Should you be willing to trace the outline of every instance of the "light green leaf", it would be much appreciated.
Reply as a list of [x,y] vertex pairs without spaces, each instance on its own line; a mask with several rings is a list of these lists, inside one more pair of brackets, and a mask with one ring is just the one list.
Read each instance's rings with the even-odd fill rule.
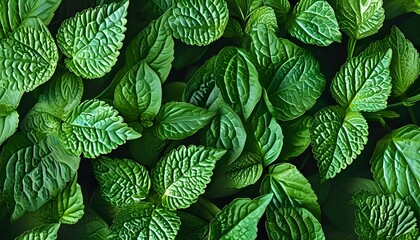
[[16,110],[19,104],[21,98],[23,94],[23,92],[15,90],[5,89],[7,88],[0,87],[0,116],[5,116]]
[[[20,28],[10,35],[5,39],[0,41],[0,87],[6,88],[11,90],[29,92],[50,79],[54,72],[57,65],[58,57],[58,51],[54,41],[48,30],[44,25],[41,30],[30,27],[24,27]],[[42,41],[43,45],[38,43]]]
[[262,160],[260,156],[256,154],[249,152],[244,153],[238,158],[227,166],[226,173],[226,177],[227,179],[224,187],[233,188],[243,188],[247,186],[251,185],[257,182],[260,178],[262,174],[263,169]]
[[252,199],[236,199],[226,206],[223,209],[210,223],[209,240],[220,239],[234,239],[251,240],[257,238],[257,225],[260,219],[271,200],[273,194],[267,194],[251,200]]
[[129,159],[113,159],[103,156],[93,161],[94,170],[95,176],[99,183],[101,195],[104,199],[113,205],[120,208],[138,203],[145,199],[149,192],[151,185],[151,181],[147,169],[134,161]]
[[212,147],[219,149],[227,149],[226,153],[223,158],[230,163],[239,157],[242,152],[244,148],[247,136],[245,129],[242,123],[240,118],[233,110],[229,105],[225,103],[222,99],[218,98],[211,106],[209,109],[211,111],[217,112],[217,114],[213,119],[209,125],[204,130],[201,134],[201,141],[205,146]]
[[78,76],[90,79],[102,77],[111,70],[112,66],[116,63],[124,36],[128,3],[128,1],[121,1],[123,2],[106,4],[99,6],[94,9],[90,8],[78,13],[73,17],[64,21],[58,30],[57,39],[58,45],[63,53],[69,59],[65,59],[65,63],[68,68]]
[[419,75],[420,71],[420,57],[418,51],[413,45],[396,26],[393,26],[389,35],[384,39],[373,43],[362,53],[365,55],[371,55],[381,51],[385,51],[390,48],[392,49],[392,58],[390,66],[390,74],[392,78],[392,90],[395,96],[403,95],[411,85],[415,82]]
[[182,146],[172,150],[160,160],[152,171],[152,181],[154,189],[161,197],[162,205],[168,209],[173,210],[190,207],[188,206],[197,201],[199,195],[203,194],[206,186],[210,181],[211,176],[217,160],[218,160],[225,154],[226,150],[221,150],[199,146],[190,145],[189,147]]
[[359,111],[374,112],[386,108],[387,104],[387,99],[391,92],[391,80],[389,66],[391,62],[392,50],[387,50],[389,51],[376,53],[376,54],[367,56],[363,55],[352,58],[344,64],[334,78],[331,87],[331,92],[336,101],[342,106],[352,111]]
[[415,12],[416,14],[420,14],[420,1],[418,0],[402,0],[404,9],[408,12]]
[[19,121],[19,114],[16,112],[18,111],[14,111],[4,116],[0,115],[0,145],[2,145],[8,138],[14,134],[17,129]]
[[233,47],[224,47],[217,57],[215,67],[216,85],[220,90],[224,100],[228,104],[239,114],[243,115],[245,119],[247,119],[260,99],[261,98],[262,88],[258,80],[258,74],[257,70],[250,60],[247,52],[241,49]]
[[270,240],[274,240],[303,239],[324,240],[325,238],[321,225],[315,217],[307,210],[303,208],[282,207],[274,209],[271,208],[267,209],[267,214],[266,229]]
[[350,165],[353,161],[361,152],[367,142],[368,130],[368,126],[366,121],[360,113],[356,112],[346,112],[341,108],[337,106],[331,106],[323,109],[318,112],[310,129],[310,133],[314,156],[317,160],[321,178],[322,181],[332,178],[343,169]]
[[227,4],[224,0],[216,0],[212,1],[202,0],[179,0],[173,8],[172,13],[168,20],[174,37],[190,45],[196,45],[200,46],[207,45],[221,37],[228,22],[229,16]]
[[290,4],[288,0],[262,0],[265,6],[267,6],[273,8],[275,12],[277,19],[279,23],[283,23],[287,20],[290,9]]
[[310,44],[315,44],[319,46],[327,46],[334,42],[341,42],[341,34],[339,30],[339,26],[333,9],[326,0],[300,0],[293,10],[292,16],[287,23],[287,28],[290,34],[305,43]]
[[216,113],[200,107],[197,107],[191,104],[182,102],[170,102],[162,106],[155,120],[156,122],[156,129],[157,135],[160,139],[164,140],[169,139],[176,140],[183,139],[194,134],[199,130],[204,127],[212,120]]
[[282,128],[284,137],[283,143],[283,147],[280,156],[280,160],[286,161],[293,157],[296,157],[300,155],[309,147],[310,143],[310,132],[309,130],[313,120],[313,117],[309,116],[303,116],[299,118],[292,121],[280,123]]
[[345,0],[334,0],[336,4],[335,3],[334,7],[339,24],[341,30],[343,31],[352,38],[358,40],[372,35],[376,33],[382,26],[385,17],[384,10],[382,7],[383,0],[355,0],[351,1]]
[[176,237],[176,239],[181,240],[203,240],[207,234],[208,232],[208,223],[200,218],[193,215],[185,212],[177,211],[177,214],[181,221],[181,225],[178,233]]
[[124,118],[128,122],[135,122],[140,120],[140,123],[145,127],[150,127],[152,121],[160,109],[162,97],[162,91],[161,82],[158,75],[156,73],[148,64],[143,61],[141,61],[128,71],[122,78],[120,82],[117,86],[114,93],[114,104]]
[[77,181],[77,173],[71,181],[57,196],[54,200],[53,207],[53,214],[55,219],[59,222],[65,224],[75,224],[83,217],[84,213],[83,197],[81,188]]
[[154,240],[165,239],[169,240],[174,239],[180,227],[181,223],[179,218],[175,212],[160,207],[154,208],[150,203],[144,203],[132,206],[122,210],[114,221],[113,225],[111,227],[111,239],[127,239],[150,240]]
[[420,147],[420,128],[414,125],[407,125],[394,131],[379,141],[374,152],[371,160],[373,176],[380,185],[384,192],[390,194],[397,194],[399,197],[404,198],[409,197],[412,208],[420,213],[420,195],[418,194],[420,191],[420,177],[418,173],[420,172],[420,163],[419,159]]
[[55,117],[48,112],[53,111],[50,107],[39,103],[37,103],[28,113],[22,121],[20,125],[22,131],[27,134],[32,133],[40,134],[38,136],[42,137],[46,137],[50,135],[58,132],[61,125],[61,120]]
[[269,30],[274,31],[272,32],[277,32],[278,30],[276,15],[274,11],[275,10],[270,7],[264,6],[262,6],[253,11],[249,17],[245,27],[245,31],[248,35],[249,34],[253,31],[254,28],[258,28],[258,24],[263,24],[267,26]]
[[23,234],[16,238],[16,240],[53,240],[57,239],[57,234],[60,227],[60,223],[55,223],[53,224],[48,224],[42,225],[27,231],[23,233]]
[[296,208],[303,208],[307,210],[320,220],[321,214],[320,206],[317,201],[317,197],[308,181],[299,171],[294,165],[287,163],[273,165],[269,168],[269,172],[263,179],[260,190],[261,194],[274,193],[273,202],[274,206],[279,209],[287,207]]
[[416,219],[413,212],[409,206],[403,200],[396,198],[392,195],[388,196],[384,195],[371,195],[367,192],[363,191],[353,196],[352,200],[352,204],[356,206],[355,217],[356,228],[355,231],[359,235],[359,239],[394,239],[394,237],[400,237],[403,235],[408,234],[416,228]]
[[86,100],[74,109],[62,125],[60,132],[60,140],[69,151],[76,155],[83,153],[84,156],[88,158],[93,158],[102,154],[106,154],[110,152],[118,146],[124,144],[128,140],[139,138],[141,135],[129,127],[123,122],[123,118],[119,116],[117,111],[103,101],[95,100]]

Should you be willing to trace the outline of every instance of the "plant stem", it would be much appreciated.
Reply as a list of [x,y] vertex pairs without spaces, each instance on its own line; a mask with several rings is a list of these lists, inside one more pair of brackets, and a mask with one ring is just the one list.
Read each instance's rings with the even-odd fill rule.
[[348,55],[347,59],[349,59],[353,57],[354,52],[357,40],[351,37],[350,36],[348,43]]
[[199,197],[197,203],[204,209],[214,217],[216,217],[217,214],[221,212],[221,211],[217,206],[207,199],[203,197]]
[[411,120],[414,125],[418,126],[418,122],[416,118],[415,114],[411,106],[407,106],[407,109]]

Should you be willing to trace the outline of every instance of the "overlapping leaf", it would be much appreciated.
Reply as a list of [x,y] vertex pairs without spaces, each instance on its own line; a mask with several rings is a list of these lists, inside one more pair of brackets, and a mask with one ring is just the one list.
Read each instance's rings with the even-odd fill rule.
[[1,113],[0,118],[0,145],[4,142],[11,136],[14,134],[17,129],[19,121],[19,116],[16,110],[12,112],[3,116]]
[[313,120],[313,117],[307,116],[303,116],[293,121],[291,121],[282,123],[281,125],[283,132],[284,138],[283,143],[283,147],[280,155],[280,159],[286,161],[293,157],[296,157],[300,155],[309,147],[310,143],[310,132],[309,130]]
[[253,31],[254,28],[258,28],[259,23],[260,24],[265,24],[271,31],[276,32],[278,31],[277,21],[275,12],[274,11],[271,7],[263,6],[259,8],[258,8],[254,11],[253,11],[249,17],[249,18],[245,27],[245,31],[248,35],[249,34]]
[[60,225],[61,224],[54,223],[52,224],[47,224],[36,227],[25,232],[23,234],[16,238],[16,240],[40,240],[44,239],[49,240],[57,239],[57,235]]
[[56,220],[61,223],[66,224],[74,224],[80,220],[84,214],[84,210],[83,199],[82,191],[80,186],[77,182],[77,173],[72,181],[58,194],[54,200],[53,207],[53,215]]
[[260,156],[254,153],[246,152],[241,155],[236,160],[229,164],[224,174],[226,174],[226,180],[224,187],[233,188],[243,188],[250,185],[255,184],[260,178],[262,174],[263,169],[262,160]]

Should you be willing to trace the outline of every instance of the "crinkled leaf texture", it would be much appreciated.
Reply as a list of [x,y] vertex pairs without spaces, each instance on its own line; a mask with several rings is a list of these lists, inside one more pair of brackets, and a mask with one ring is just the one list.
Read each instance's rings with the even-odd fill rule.
[[277,20],[279,23],[283,23],[287,20],[290,9],[290,4],[288,0],[263,0],[263,4],[266,6],[268,6],[274,9],[277,19]]
[[63,22],[58,31],[57,38],[58,45],[63,53],[68,57],[65,61],[66,66],[77,75],[88,79],[92,79],[101,77],[108,73],[117,60],[124,36],[128,4],[128,0],[117,3],[104,4],[93,9],[91,8],[78,13],[73,17]]
[[341,42],[341,34],[339,30],[339,26],[333,9],[326,0],[300,0],[293,10],[291,19],[287,23],[287,27],[290,34],[305,43],[310,44],[315,44],[319,46],[327,46],[334,42]]
[[285,207],[278,208],[274,208],[268,207],[266,215],[267,213],[266,229],[270,240],[274,240],[303,239],[324,240],[325,238],[321,225],[317,219],[307,210],[303,208]]
[[227,166],[226,172],[225,173],[227,181],[224,183],[224,187],[231,188],[243,188],[256,183],[260,178],[262,174],[263,170],[262,160],[260,156],[254,153],[248,152],[244,153],[238,158]]
[[0,86],[8,89],[28,92],[33,90],[50,79],[56,68],[59,56],[57,47],[48,29],[40,23],[41,27],[38,29],[31,27],[23,27],[18,29],[7,37],[6,39],[0,40]]
[[181,223],[179,218],[175,212],[159,207],[155,207],[149,203],[144,203],[136,205],[126,208],[122,210],[114,221],[111,227],[111,239],[137,239],[141,240],[158,239],[166,239],[171,240],[175,238],[180,227]]
[[273,193],[274,194],[272,202],[276,208],[290,207],[295,208],[299,207],[304,208],[313,214],[316,218],[320,219],[321,215],[320,207],[317,201],[317,197],[308,181],[299,171],[294,165],[287,163],[273,165],[269,168],[269,172],[263,179],[260,190],[261,194]]
[[276,32],[278,31],[277,21],[276,16],[274,11],[271,7],[263,6],[258,8],[254,11],[250,15],[245,27],[245,31],[248,35],[249,34],[253,31],[254,28],[258,28],[259,23],[260,24],[265,24],[271,31]]
[[13,135],[17,129],[19,122],[19,115],[17,111],[13,111],[5,115],[0,115],[0,145]]
[[204,127],[212,120],[216,113],[200,107],[195,106],[191,104],[182,102],[170,102],[162,106],[155,120],[156,122],[156,129],[157,135],[160,139],[164,140],[168,139],[177,140],[183,139],[194,134],[199,130]]
[[36,227],[25,232],[23,234],[16,238],[16,240],[53,240],[57,239],[57,234],[60,227],[60,223],[56,223],[52,224],[47,224]]
[[236,199],[226,206],[223,209],[210,223],[209,240],[222,239],[232,239],[251,240],[257,238],[257,225],[261,217],[265,211],[272,198],[272,194],[267,194],[254,199],[244,199],[240,198]]
[[409,197],[412,208],[420,214],[420,195],[418,194],[420,191],[420,160],[419,156],[420,150],[420,128],[414,125],[407,125],[394,131],[390,134],[386,136],[378,142],[374,153],[371,160],[373,176],[385,193],[395,194],[402,198]]
[[317,160],[320,174],[322,181],[332,178],[343,169],[345,169],[361,152],[367,142],[368,130],[368,125],[362,114],[358,112],[347,112],[338,106],[331,106],[323,109],[318,112],[310,129],[310,133],[314,156]]
[[77,181],[77,173],[73,178],[73,179],[57,196],[54,200],[53,207],[53,215],[55,219],[59,222],[63,224],[75,224],[83,217],[84,213],[83,197],[81,188]]
[[21,134],[16,134],[8,143],[3,150],[0,161],[2,166],[6,169],[2,195],[9,208],[13,211],[12,220],[16,220],[26,212],[32,212],[37,210],[60,192],[72,178],[78,169],[80,158],[69,154],[64,150],[54,136],[51,136],[38,142],[31,142],[28,138]]
[[309,116],[303,116],[299,118],[292,121],[280,123],[282,128],[284,137],[283,143],[283,147],[280,156],[280,160],[286,161],[293,157],[296,157],[300,155],[309,147],[310,143],[310,131],[309,131],[311,124],[312,126],[313,117]]
[[94,158],[102,154],[106,154],[110,152],[118,146],[124,144],[128,140],[139,138],[141,135],[129,127],[123,122],[123,118],[119,116],[117,111],[103,101],[96,100],[94,99],[85,101],[75,108],[68,117],[62,124],[59,134],[60,134],[60,140],[69,151],[76,155],[83,153],[84,156],[88,158]]
[[181,146],[171,151],[160,160],[152,171],[152,183],[155,191],[160,195],[163,206],[168,209],[173,210],[185,208],[189,207],[192,203],[196,202],[199,196],[204,193],[204,190],[206,186],[210,181],[217,160],[218,160],[225,154],[226,150],[222,150],[211,148],[206,148],[202,146],[198,146],[190,145],[189,147]]
[[172,16],[170,16],[168,20],[174,37],[190,45],[207,45],[221,37],[228,22],[229,16],[227,4],[224,0],[216,0],[212,1],[204,0],[179,0],[172,10]]
[[224,47],[217,56],[215,68],[216,84],[218,88],[219,88],[225,102],[231,106],[238,114],[243,115],[246,120],[251,114],[261,97],[262,92],[262,88],[258,80],[258,71],[250,60],[249,55],[247,52],[239,48],[233,47]]
[[385,52],[379,52],[372,55],[363,54],[357,57],[352,58],[343,65],[333,80],[331,87],[332,95],[340,105],[347,108],[352,111],[358,111],[375,112],[386,108],[387,104],[387,100],[391,92],[391,78],[389,68],[392,56],[392,50],[390,49]]
[[93,163],[95,176],[99,183],[101,196],[112,205],[120,208],[138,203],[144,199],[145,199],[149,192],[151,185],[151,180],[146,168],[132,160],[128,159],[112,159],[103,156],[94,160]]
[[362,191],[353,196],[352,200],[352,204],[356,206],[355,214],[356,218],[355,222],[356,226],[355,231],[359,235],[359,239],[396,239],[393,237],[401,237],[404,235],[410,235],[412,231],[416,229],[416,219],[414,213],[409,206],[401,199],[399,199],[392,195],[372,195],[368,192]]

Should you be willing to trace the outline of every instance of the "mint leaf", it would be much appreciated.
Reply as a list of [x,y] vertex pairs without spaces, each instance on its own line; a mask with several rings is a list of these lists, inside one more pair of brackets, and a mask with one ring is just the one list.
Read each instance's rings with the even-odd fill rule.
[[187,147],[181,146],[171,151],[160,160],[152,171],[152,183],[155,190],[161,197],[162,205],[168,209],[175,210],[189,207],[193,203],[197,201],[199,195],[203,194],[206,186],[210,181],[211,176],[217,160],[219,160],[227,151],[210,148],[206,148],[202,146],[196,146],[192,145]]
[[80,220],[84,214],[84,210],[83,199],[82,191],[80,186],[77,182],[77,173],[71,181],[57,196],[54,200],[53,207],[53,214],[55,219],[59,222],[65,224],[74,224]]
[[179,231],[176,237],[176,239],[183,240],[200,240],[204,239],[208,232],[208,223],[200,218],[193,215],[185,212],[177,211],[177,214],[181,221],[181,223]]
[[226,206],[223,209],[210,223],[209,240],[218,239],[257,239],[257,225],[266,208],[270,202],[273,194],[267,194],[251,200],[252,199],[236,199]]
[[105,4],[93,9],[87,9],[78,13],[73,17],[63,22],[58,31],[57,38],[57,43],[64,55],[68,57],[65,61],[66,66],[77,75],[89,79],[100,78],[110,71],[112,66],[116,63],[119,52],[122,46],[122,42],[124,38],[128,1],[123,1],[118,3]]
[[23,132],[27,134],[37,134],[37,136],[43,138],[53,134],[57,134],[61,126],[61,122],[59,118],[57,118],[50,114],[51,108],[49,108],[44,105],[37,103],[28,113],[22,121],[20,125]]
[[95,176],[99,183],[101,196],[107,201],[113,205],[120,208],[138,203],[144,199],[149,194],[149,190],[151,186],[151,180],[146,168],[132,160],[128,159],[113,159],[106,157],[100,157],[93,162]]
[[2,113],[0,116],[0,145],[13,135],[17,129],[19,121],[19,114],[15,111],[12,112],[6,115],[2,116]]
[[245,27],[245,31],[248,35],[249,34],[253,31],[253,29],[258,27],[259,24],[263,24],[267,26],[271,31],[276,32],[278,31],[277,21],[275,12],[274,11],[271,7],[263,6],[262,6],[253,11],[249,17]]
[[258,8],[262,6],[263,2],[262,0],[227,0],[229,11],[230,16],[238,17],[242,20],[244,20],[248,18],[250,14],[256,10]]
[[123,122],[123,118],[119,116],[117,111],[103,101],[95,100],[86,100],[74,109],[63,123],[59,132],[60,140],[69,151],[76,155],[83,153],[86,158],[93,158],[110,152],[118,146],[124,144],[128,140],[139,138],[141,135],[129,127]]
[[256,154],[249,152],[245,152],[234,161],[228,165],[225,173],[227,179],[224,187],[235,188],[243,188],[247,186],[251,185],[257,182],[260,178],[262,174],[263,170],[262,160],[260,156]]
[[174,37],[190,45],[196,45],[200,46],[207,45],[221,37],[228,22],[229,16],[227,5],[224,0],[216,0],[212,1],[202,0],[179,0],[172,10],[172,16],[170,16],[168,20]]
[[271,7],[275,12],[275,14],[279,23],[284,23],[287,19],[290,9],[290,4],[288,0],[262,0],[265,6]]
[[4,115],[12,112],[16,110],[19,104],[21,98],[23,94],[23,92],[16,90],[12,90],[1,87],[0,88],[0,115]]
[[346,112],[341,108],[337,106],[330,106],[319,111],[315,116],[310,132],[314,156],[317,160],[321,178],[322,181],[332,178],[343,169],[345,169],[361,152],[367,142],[368,130],[368,126],[366,121],[360,113],[356,112]]
[[36,227],[23,233],[23,234],[16,238],[16,240],[42,240],[40,239],[52,240],[57,239],[57,234],[60,227],[60,224],[55,223],[53,224],[47,224]]
[[333,9],[326,0],[300,0],[293,10],[292,16],[287,23],[287,28],[290,34],[305,43],[310,44],[315,44],[319,46],[327,46],[334,42],[341,42],[341,34],[339,30],[339,26]]
[[242,38],[245,34],[243,29],[240,23],[236,20],[232,18],[229,18],[229,20],[223,34],[223,37],[228,38]]
[[391,79],[389,70],[389,66],[391,62],[392,50],[389,50],[385,52],[380,52],[373,55],[363,55],[352,58],[343,65],[333,80],[331,87],[331,92],[336,101],[342,106],[347,108],[352,111],[358,111],[375,112],[386,108],[387,104],[387,99],[391,92]]
[[311,124],[312,126],[313,117],[307,116],[303,116],[299,118],[292,121],[285,122],[281,123],[281,127],[284,135],[283,144],[282,150],[280,156],[280,160],[285,161],[289,160],[291,158],[296,157],[300,155],[309,147],[310,143],[310,131],[309,131]]

